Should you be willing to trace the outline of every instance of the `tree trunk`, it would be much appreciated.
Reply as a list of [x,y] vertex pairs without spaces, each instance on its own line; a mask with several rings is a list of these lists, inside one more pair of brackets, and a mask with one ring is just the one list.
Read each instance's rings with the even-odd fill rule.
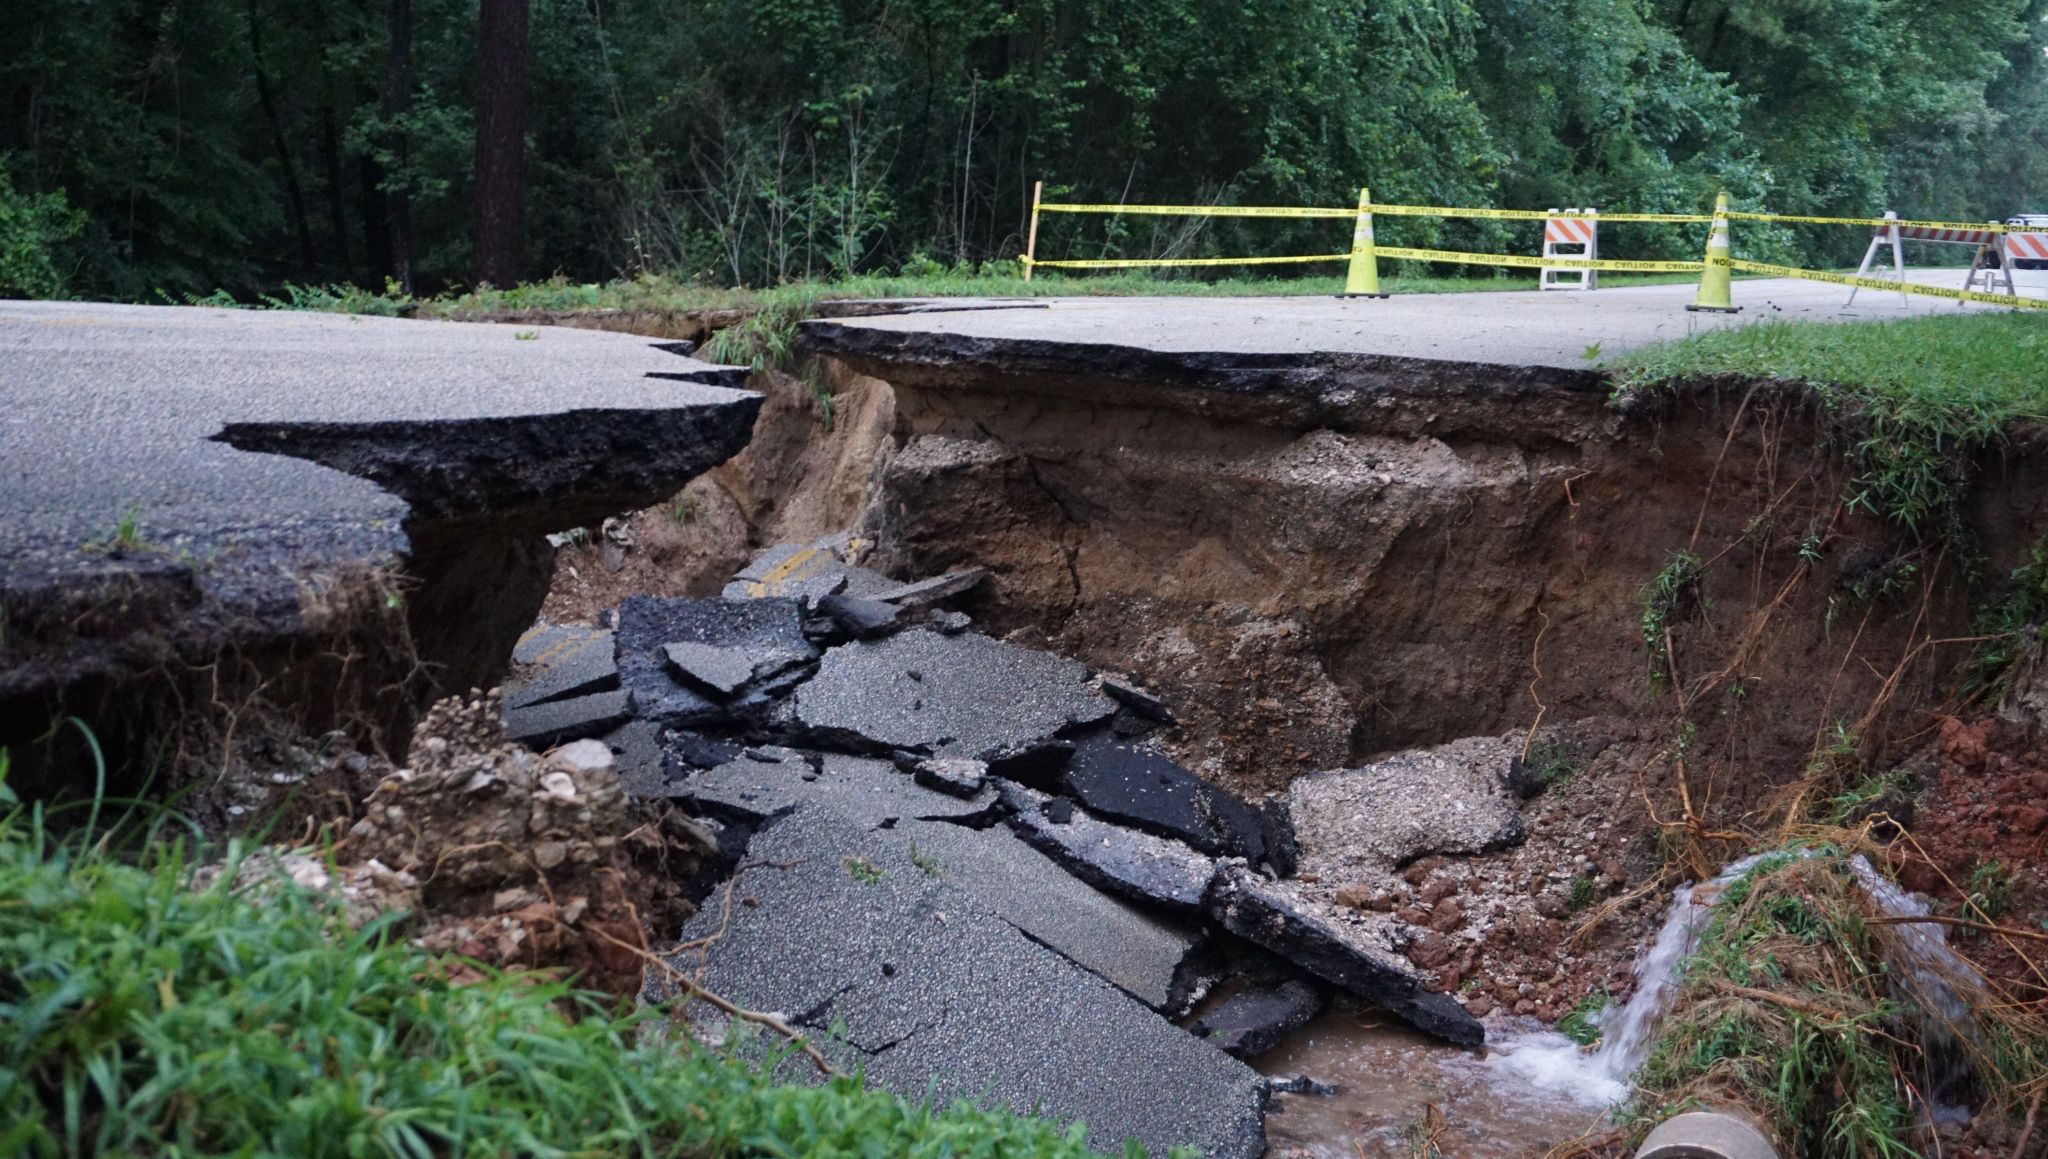
[[330,234],[330,263],[338,277],[347,277],[350,266],[350,248],[346,211],[346,193],[343,187],[343,168],[341,138],[333,108],[323,105],[319,113],[319,125]]
[[251,59],[260,106],[271,131],[272,143],[280,164],[297,237],[299,253],[299,277],[310,278],[316,274],[316,263],[310,222],[295,160],[288,143],[284,126],[273,95],[270,76],[264,59],[261,37],[262,14],[258,10],[255,0],[250,0],[247,11]]
[[528,0],[481,0],[479,26],[479,76],[477,96],[474,203],[475,225],[473,281],[506,288],[517,283],[521,240],[521,215],[526,98]]
[[408,178],[408,137],[398,122],[409,106],[411,83],[410,63],[413,35],[412,0],[389,0],[388,41],[385,82],[380,111],[386,127],[385,145],[392,157],[397,179],[386,193],[386,212],[389,237],[391,275],[407,294],[414,290],[411,266],[412,238],[409,199],[404,183]]

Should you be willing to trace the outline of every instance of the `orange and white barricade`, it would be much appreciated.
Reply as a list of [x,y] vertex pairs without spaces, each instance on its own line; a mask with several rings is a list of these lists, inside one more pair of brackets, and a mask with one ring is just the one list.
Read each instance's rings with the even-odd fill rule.
[[[1879,264],[1881,258],[1888,258],[1894,278],[1903,283],[1905,276],[1902,242],[1913,241],[1936,244],[1965,245],[1976,247],[1976,254],[1964,290],[1976,290],[1980,276],[1984,282],[1984,292],[2011,294],[2010,261],[2000,261],[2001,241],[2012,236],[1995,229],[1941,228],[1888,224],[1875,230],[1857,276],[1866,278]],[[1884,220],[1895,223],[1899,217],[1895,211],[1886,211]],[[1857,291],[1853,286],[1847,302],[1853,304]],[[1910,296],[1902,291],[1902,301],[1910,302]]]
[[[1587,215],[1582,217],[1550,217],[1545,220],[1542,257],[1598,260],[1597,209],[1587,209],[1567,208],[1563,213]],[[1591,290],[1597,288],[1597,270],[1545,266],[1540,268],[1539,289],[1544,290]],[[1561,212],[1553,207],[1547,212],[1554,215]]]
[[2011,219],[2008,223],[2009,231],[2003,237],[2002,268],[2007,294],[2019,294],[2016,283],[2037,295],[2048,292],[2048,218],[2030,216]]

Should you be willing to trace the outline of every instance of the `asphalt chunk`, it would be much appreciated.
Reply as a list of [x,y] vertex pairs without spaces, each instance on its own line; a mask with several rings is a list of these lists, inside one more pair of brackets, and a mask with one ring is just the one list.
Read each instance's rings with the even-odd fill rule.
[[1105,719],[1116,705],[1089,685],[1087,669],[1075,661],[1006,644],[973,632],[950,636],[915,628],[882,640],[851,643],[831,650],[796,696],[796,719],[818,744],[861,752],[886,753],[901,750],[944,756],[973,756],[1006,746],[1035,743],[1073,726]]

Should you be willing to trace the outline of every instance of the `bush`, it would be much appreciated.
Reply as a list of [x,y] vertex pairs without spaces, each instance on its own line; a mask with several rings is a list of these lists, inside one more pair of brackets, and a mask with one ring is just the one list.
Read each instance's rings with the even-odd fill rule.
[[62,191],[39,196],[17,190],[4,165],[0,165],[0,297],[55,298],[64,296],[67,280],[58,256],[62,246],[80,233],[86,221],[83,213],[70,208]]
[[820,1086],[776,1084],[764,1068],[692,1044],[684,1034],[654,1034],[660,1012],[627,1012],[545,975],[496,973],[415,951],[395,935],[391,916],[351,932],[331,900],[281,880],[252,897],[228,872],[197,888],[192,863],[175,845],[135,866],[50,835],[35,815],[0,816],[0,1154],[28,1156],[258,1154],[309,1156],[911,1155],[1064,1157],[1090,1155],[1073,1129],[963,1103],[939,1111],[842,1078]]

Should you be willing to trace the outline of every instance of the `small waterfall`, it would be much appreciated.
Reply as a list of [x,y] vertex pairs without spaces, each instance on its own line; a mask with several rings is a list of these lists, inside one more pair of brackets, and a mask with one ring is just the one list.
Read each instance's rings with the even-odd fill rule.
[[1759,861],[1754,855],[1731,864],[1706,886],[1682,885],[1675,892],[1663,926],[1634,966],[1636,985],[1630,998],[1622,1007],[1610,1007],[1596,1020],[1603,1032],[1599,1047],[1589,1053],[1564,1035],[1548,1030],[1501,1039],[1488,1062],[1502,1076],[1592,1106],[1612,1106],[1629,1095],[1628,1077],[1648,1054],[1656,1024],[1668,1005],[1682,963],[1695,951],[1699,931],[1721,889]]
[[[1926,1069],[1924,1088],[1933,1105],[1925,1109],[1937,1120],[1968,1112],[1960,1107],[1971,1097],[1972,1067],[1968,1047],[1959,1034],[1975,1034],[1968,1004],[1956,991],[1953,982],[1960,981],[1969,986],[1982,985],[1982,977],[1955,954],[1946,941],[1946,929],[1935,922],[1893,925],[1899,959],[1889,963],[1894,997],[1920,1009],[1923,1056]],[[1893,916],[1909,917],[1926,916],[1930,911],[1926,904],[1877,872],[1860,854],[1849,860],[1861,886],[1881,911]]]
[[[1679,887],[1661,929],[1635,964],[1636,989],[1626,1004],[1608,1009],[1597,1021],[1603,1032],[1599,1047],[1590,1052],[1553,1030],[1502,1037],[1484,1064],[1496,1078],[1523,1088],[1564,1096],[1589,1106],[1613,1106],[1629,1096],[1629,1076],[1648,1057],[1657,1024],[1673,999],[1680,966],[1696,949],[1700,932],[1723,889],[1767,856],[1759,853],[1731,863],[1706,885]],[[1932,1094],[1945,1101],[1960,1101],[1967,1088],[1968,1066],[1962,1046],[1948,1028],[1969,1026],[1968,1007],[1947,981],[1977,977],[1948,947],[1942,927],[1934,923],[1903,923],[1895,927],[1904,961],[1892,965],[1904,998],[1935,1015],[1926,1026]],[[1926,916],[1928,907],[1874,870],[1860,854],[1848,861],[1860,884],[1879,910],[1895,916]]]

